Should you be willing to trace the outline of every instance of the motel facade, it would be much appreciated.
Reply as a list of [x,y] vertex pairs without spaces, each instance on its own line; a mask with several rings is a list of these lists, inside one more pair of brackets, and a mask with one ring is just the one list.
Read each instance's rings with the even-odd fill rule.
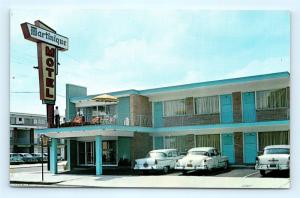
[[[290,75],[287,71],[262,75],[220,80],[142,90],[128,90],[106,93],[117,98],[117,102],[98,102],[92,99],[97,95],[87,95],[87,88],[70,84],[66,84],[66,122],[71,122],[77,114],[84,115],[85,123],[81,125],[57,128],[35,129],[35,134],[45,134],[51,138],[50,153],[50,169],[53,174],[57,173],[57,150],[58,142],[63,139],[67,146],[67,152],[68,168],[72,170],[77,167],[96,167],[96,175],[101,175],[104,166],[132,166],[135,159],[144,157],[151,150],[165,148],[176,148],[182,155],[189,149],[194,147],[209,146],[216,147],[223,155],[228,156],[230,164],[240,165],[245,164],[254,164],[258,152],[268,145],[281,144],[289,144],[290,129],[289,124],[290,112]],[[101,121],[95,125],[91,123],[94,117],[101,117]]]

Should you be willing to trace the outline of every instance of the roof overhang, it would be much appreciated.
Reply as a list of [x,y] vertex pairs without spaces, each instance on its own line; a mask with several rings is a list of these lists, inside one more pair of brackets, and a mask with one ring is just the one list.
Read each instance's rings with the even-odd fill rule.
[[187,126],[165,127],[160,128],[123,126],[111,126],[99,125],[85,126],[75,127],[55,128],[51,128],[40,130],[35,130],[35,133],[42,134],[55,138],[61,138],[82,137],[95,136],[99,135],[104,136],[120,136],[133,137],[134,132],[147,133],[153,136],[181,135],[194,134],[218,134],[222,133],[243,132],[252,132],[275,131],[282,131],[289,130],[289,120],[283,120],[281,121],[253,122],[254,123],[234,123],[226,124],[204,125]]

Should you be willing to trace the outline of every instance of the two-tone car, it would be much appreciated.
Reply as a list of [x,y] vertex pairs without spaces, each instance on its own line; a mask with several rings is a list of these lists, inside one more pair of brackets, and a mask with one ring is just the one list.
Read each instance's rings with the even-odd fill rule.
[[266,175],[267,170],[268,171],[280,171],[284,170],[288,171],[290,168],[290,146],[288,145],[274,145],[270,146],[266,146],[264,149],[263,155],[261,155],[256,158],[256,162],[255,169],[260,171],[260,173],[262,176]]
[[176,163],[175,169],[177,170],[181,170],[183,174],[187,173],[189,171],[206,170],[210,170],[218,168],[222,168],[227,169],[228,167],[228,157],[224,156],[221,156],[221,155],[216,148],[212,147],[197,147],[189,150],[188,151],[187,155],[181,159]]
[[24,163],[24,162],[21,155],[17,153],[10,153],[10,164],[17,164]]
[[31,154],[27,153],[19,153],[22,158],[22,160],[26,163],[33,163],[37,162],[37,159],[32,156]]
[[135,172],[140,171],[144,173],[146,173],[152,171],[162,171],[163,173],[167,173],[170,169],[174,169],[175,167],[176,162],[184,156],[179,155],[178,151],[175,149],[160,149],[158,150],[153,150],[149,152],[145,158],[135,160],[134,169]]

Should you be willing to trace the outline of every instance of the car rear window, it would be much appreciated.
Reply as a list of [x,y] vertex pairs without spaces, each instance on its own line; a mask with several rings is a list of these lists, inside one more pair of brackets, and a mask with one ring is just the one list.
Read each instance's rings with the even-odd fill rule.
[[290,149],[286,148],[272,148],[268,149],[265,149],[264,154],[290,154]]
[[208,156],[208,152],[204,151],[190,151],[189,150],[188,155],[203,155]]
[[147,156],[147,157],[158,158],[163,158],[167,156],[165,153],[161,152],[149,152]]

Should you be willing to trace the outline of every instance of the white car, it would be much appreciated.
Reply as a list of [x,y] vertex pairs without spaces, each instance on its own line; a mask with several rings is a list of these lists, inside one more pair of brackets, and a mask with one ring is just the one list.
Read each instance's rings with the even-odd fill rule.
[[147,172],[152,171],[163,171],[163,173],[167,173],[170,169],[174,169],[177,161],[183,157],[179,155],[177,150],[175,149],[160,149],[158,150],[153,150],[148,153],[146,157],[147,158],[139,159],[135,160],[134,170],[137,171]]
[[175,169],[177,170],[181,170],[184,174],[188,171],[195,170],[211,170],[215,168],[222,168],[227,169],[228,167],[228,157],[224,156],[223,156],[218,152],[216,148],[212,147],[198,147],[188,150],[187,156],[177,161]]
[[290,166],[289,167],[290,159],[290,146],[288,145],[274,145],[270,146],[265,146],[263,155],[257,157],[256,160],[256,164],[255,169],[260,171],[260,173],[263,177],[266,173],[266,171],[270,171],[277,170],[277,171],[282,170],[289,170]]

